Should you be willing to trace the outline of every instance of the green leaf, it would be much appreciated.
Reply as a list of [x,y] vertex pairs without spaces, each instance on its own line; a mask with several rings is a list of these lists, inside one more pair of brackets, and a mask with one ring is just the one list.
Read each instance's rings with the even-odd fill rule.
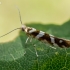
[[[14,40],[10,42],[4,43],[0,43],[0,70],[70,70],[70,48],[64,48],[56,47],[56,49],[51,48],[50,45],[42,43],[35,39],[32,40],[32,42],[28,42],[26,45],[25,42],[27,37],[25,33],[22,31],[20,31],[19,36]],[[39,30],[41,30],[50,34],[54,34],[52,35],[62,38],[70,39],[70,21],[67,22],[60,26],[58,25],[54,25],[52,24],[48,25],[36,24],[32,23],[31,25],[27,25],[33,27]],[[36,44],[36,49],[38,54],[38,58],[35,51],[35,48],[33,44]]]

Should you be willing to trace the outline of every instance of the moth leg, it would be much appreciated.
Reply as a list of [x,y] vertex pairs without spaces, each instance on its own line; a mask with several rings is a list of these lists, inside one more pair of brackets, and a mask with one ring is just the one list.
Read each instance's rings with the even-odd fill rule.
[[50,45],[44,44],[47,46],[48,46],[53,49],[55,49],[57,48]]
[[[26,40],[28,41],[28,39],[31,44],[32,45],[34,46],[35,51],[37,58],[38,56],[38,54],[36,48],[36,44],[31,43],[32,41],[32,37],[30,37]],[[29,39],[30,39],[31,40],[29,40]]]
[[28,36],[25,42],[25,49],[27,46],[27,44],[30,38],[29,36]]
[[57,49],[55,47],[49,46],[50,47],[54,49]]
[[36,44],[34,44],[34,47],[37,58],[38,56],[38,54],[36,48]]
[[27,43],[30,37],[29,36],[26,40],[25,45]]
[[29,35],[28,38],[27,38],[25,43],[29,42],[27,41],[32,42],[32,39]]
[[[27,38],[25,43],[26,45],[28,41],[31,42],[32,42],[32,39],[29,35],[28,38]],[[36,44],[30,44],[34,46],[35,51],[37,58],[38,56],[38,54],[36,48]]]
[[32,42],[32,38],[30,38],[30,42]]
[[[25,42],[25,48],[27,48],[27,44],[30,38],[30,36],[28,36]],[[26,54],[26,51],[25,52]]]
[[32,42],[32,38],[29,36],[28,36],[25,42],[25,48],[29,45],[27,44],[31,45],[29,44],[33,45],[30,43]]

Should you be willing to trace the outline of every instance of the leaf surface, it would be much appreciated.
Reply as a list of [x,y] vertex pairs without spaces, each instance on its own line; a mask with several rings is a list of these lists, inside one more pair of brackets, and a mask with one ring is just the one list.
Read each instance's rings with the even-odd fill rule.
[[[14,40],[10,42],[4,43],[0,43],[0,70],[70,70],[70,48],[64,48],[56,47],[56,49],[51,48],[50,45],[42,43],[35,39],[32,40],[32,42],[28,42],[26,45],[25,42],[27,37],[25,33],[22,31],[20,31],[19,36]],[[63,38],[70,39],[70,21],[67,22],[60,26],[58,25],[52,25],[54,24],[47,25],[37,24],[31,23],[33,24],[27,25],[33,27],[39,30],[41,30],[45,32],[61,38]],[[36,55],[35,48],[33,44],[36,44],[36,49],[38,54],[38,58]]]

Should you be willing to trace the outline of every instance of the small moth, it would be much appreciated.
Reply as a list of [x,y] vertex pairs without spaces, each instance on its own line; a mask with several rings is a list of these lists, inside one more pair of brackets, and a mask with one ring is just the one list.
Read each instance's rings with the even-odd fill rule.
[[1,36],[0,37],[0,38],[18,29],[20,29],[28,35],[28,37],[26,41],[26,44],[29,38],[30,37],[38,39],[38,40],[43,42],[48,43],[53,46],[58,46],[62,48],[67,47],[67,48],[70,47],[70,40],[68,40],[56,37],[52,35],[46,33],[42,31],[40,31],[34,28],[26,26],[27,25],[22,24],[21,17],[19,9],[18,8],[20,20],[22,26],[19,28],[17,28],[9,32],[8,33]]

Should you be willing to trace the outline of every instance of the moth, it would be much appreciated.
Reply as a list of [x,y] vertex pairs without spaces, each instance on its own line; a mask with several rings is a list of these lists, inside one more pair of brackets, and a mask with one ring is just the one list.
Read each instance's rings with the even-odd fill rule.
[[66,48],[70,47],[70,40],[68,40],[60,38],[54,36],[49,34],[42,31],[40,31],[32,27],[29,27],[23,24],[22,25],[21,17],[19,9],[18,8],[20,20],[22,26],[19,28],[17,28],[9,32],[8,33],[1,36],[0,37],[0,38],[18,29],[20,29],[28,35],[28,37],[26,41],[26,44],[29,38],[30,37],[38,39],[40,41],[45,42],[43,43],[48,43],[53,46],[57,46],[62,48],[66,47]]

